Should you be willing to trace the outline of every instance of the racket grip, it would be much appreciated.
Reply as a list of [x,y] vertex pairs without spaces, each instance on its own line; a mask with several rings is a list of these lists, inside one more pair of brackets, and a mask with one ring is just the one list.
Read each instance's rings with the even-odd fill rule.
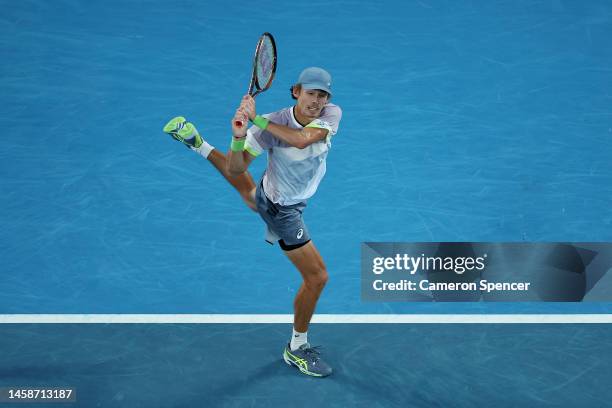
[[[254,92],[253,91],[253,81],[251,81],[251,85],[250,83],[248,94],[252,96],[253,98],[259,93],[258,91]],[[242,127],[244,124],[244,122],[240,120],[237,120],[233,123],[238,127]]]

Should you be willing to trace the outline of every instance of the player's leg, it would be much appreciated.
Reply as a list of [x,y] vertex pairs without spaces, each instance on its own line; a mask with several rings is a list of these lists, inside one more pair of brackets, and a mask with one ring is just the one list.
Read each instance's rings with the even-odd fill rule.
[[296,331],[304,333],[307,332],[309,324],[315,309],[318,300],[328,280],[328,274],[323,259],[311,240],[308,243],[296,249],[285,251],[286,255],[296,267],[302,276],[303,282],[299,289],[294,301],[294,327]]
[[287,256],[299,271],[303,278],[303,282],[299,289],[294,302],[295,317],[292,338],[283,351],[283,359],[287,364],[295,366],[303,373],[314,376],[323,377],[331,374],[332,370],[320,357],[317,348],[311,347],[307,340],[307,330],[318,299],[328,279],[327,271],[323,260],[318,251],[310,239],[307,228],[303,219],[303,210],[306,204],[302,203],[286,206],[273,203],[265,194],[262,182],[256,188],[255,200],[258,212],[267,225],[267,239],[271,243],[277,240]]
[[297,367],[303,373],[313,376],[322,377],[330,375],[332,371],[331,367],[321,358],[317,349],[310,346],[307,341],[296,347],[295,343],[296,337],[302,337],[305,342],[308,328],[318,300],[328,279],[326,268],[322,258],[313,243],[310,241],[297,249],[285,250],[286,255],[301,273],[303,282],[294,300],[294,321],[293,338],[284,350],[283,357],[286,363]]
[[168,122],[164,127],[163,131],[182,143],[209,161],[221,174],[238,192],[248,207],[255,211],[255,184],[250,173],[246,172],[236,176],[230,175],[227,169],[227,156],[209,144],[201,137],[193,124],[189,122],[183,117],[175,117]]
[[230,175],[227,169],[227,156],[216,149],[213,149],[206,158],[238,192],[248,207],[255,211],[256,211],[255,197],[255,190],[256,186],[252,177],[248,171],[238,175]]

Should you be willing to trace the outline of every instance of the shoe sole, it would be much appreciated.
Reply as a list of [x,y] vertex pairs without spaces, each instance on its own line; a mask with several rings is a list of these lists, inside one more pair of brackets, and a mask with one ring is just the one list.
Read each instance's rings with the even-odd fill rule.
[[[183,117],[175,117],[163,128],[164,132],[168,134],[173,138],[183,144],[188,148],[196,149],[200,148],[203,143],[203,138],[198,134],[194,125]],[[192,138],[188,139],[187,139],[190,135]],[[193,142],[190,141],[193,137]],[[196,136],[193,136],[194,132]]]
[[163,130],[165,133],[169,133],[178,131],[178,130],[183,127],[178,124],[183,124],[187,122],[186,118],[181,116],[172,119],[164,126]]

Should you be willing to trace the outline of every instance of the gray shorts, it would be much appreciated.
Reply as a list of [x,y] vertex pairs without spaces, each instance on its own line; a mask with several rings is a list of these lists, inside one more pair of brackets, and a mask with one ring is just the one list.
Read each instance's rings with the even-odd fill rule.
[[266,241],[272,244],[277,241],[283,250],[289,250],[298,248],[304,245],[310,241],[310,237],[306,226],[303,219],[303,210],[306,206],[305,202],[287,206],[274,203],[267,198],[263,189],[262,182],[257,185],[255,197],[256,201],[257,211],[265,222],[267,227],[266,234]]

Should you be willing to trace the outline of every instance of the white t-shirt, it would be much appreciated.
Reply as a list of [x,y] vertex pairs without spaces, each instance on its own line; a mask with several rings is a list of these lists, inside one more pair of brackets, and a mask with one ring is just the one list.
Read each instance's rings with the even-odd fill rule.
[[[264,151],[268,151],[268,163],[263,181],[263,185],[266,195],[272,202],[282,205],[290,205],[305,201],[315,193],[326,171],[326,158],[331,145],[331,138],[336,134],[342,114],[341,108],[329,102],[323,109],[319,118],[310,123],[305,127],[323,128],[329,130],[326,138],[301,149],[291,146],[277,138],[270,133],[254,126],[248,129],[245,147],[252,156],[258,156]],[[273,113],[262,115],[274,123],[296,129],[304,128],[296,121],[292,106]]]

